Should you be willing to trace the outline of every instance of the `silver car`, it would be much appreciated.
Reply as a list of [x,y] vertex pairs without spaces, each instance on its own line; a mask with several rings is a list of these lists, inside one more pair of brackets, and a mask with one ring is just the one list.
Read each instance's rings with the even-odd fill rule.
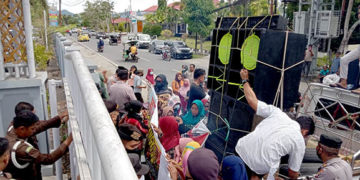
[[153,53],[156,54],[160,54],[162,53],[162,49],[163,49],[165,45],[163,40],[152,40],[154,41],[150,41],[152,42],[150,43],[148,51]]

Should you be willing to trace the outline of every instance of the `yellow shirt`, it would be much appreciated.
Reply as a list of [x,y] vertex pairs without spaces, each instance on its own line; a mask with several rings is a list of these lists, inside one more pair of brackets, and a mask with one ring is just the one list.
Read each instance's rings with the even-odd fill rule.
[[130,49],[131,53],[134,54],[135,54],[137,50],[136,46],[131,46]]

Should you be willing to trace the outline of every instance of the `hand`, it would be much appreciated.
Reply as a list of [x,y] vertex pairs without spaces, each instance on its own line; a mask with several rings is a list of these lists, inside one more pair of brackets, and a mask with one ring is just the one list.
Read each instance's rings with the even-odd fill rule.
[[59,114],[59,116],[61,120],[61,122],[62,124],[67,122],[69,119],[68,110],[65,110],[65,111]]
[[107,70],[103,70],[105,71],[102,71],[102,75],[104,75],[105,76],[107,72]]
[[69,147],[71,144],[73,140],[73,137],[71,132],[67,139],[63,142],[65,144]]
[[183,120],[179,117],[175,117],[175,118],[178,123],[179,124],[183,124]]
[[169,164],[167,168],[170,173],[170,176],[172,180],[177,180],[178,174],[177,169],[171,164]]
[[279,177],[277,177],[276,180],[285,180],[283,178]]
[[150,124],[152,125],[154,130],[158,135],[162,134],[162,133],[161,129],[160,129],[152,123]]
[[244,69],[243,68],[240,72],[241,79],[244,80],[249,79],[249,75],[248,70]]

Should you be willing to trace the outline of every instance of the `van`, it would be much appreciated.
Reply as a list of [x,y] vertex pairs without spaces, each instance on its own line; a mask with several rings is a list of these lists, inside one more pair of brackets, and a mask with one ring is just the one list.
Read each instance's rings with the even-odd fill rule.
[[149,48],[150,43],[151,39],[150,35],[146,34],[137,34],[135,37],[136,40],[138,40],[137,46],[140,48],[145,48],[145,49]]

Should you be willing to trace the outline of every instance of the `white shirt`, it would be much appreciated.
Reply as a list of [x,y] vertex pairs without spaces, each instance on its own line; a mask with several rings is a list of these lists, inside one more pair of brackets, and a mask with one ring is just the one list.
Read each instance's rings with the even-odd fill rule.
[[289,168],[293,171],[299,172],[300,168],[306,148],[304,139],[301,133],[300,125],[295,121],[291,119],[283,112],[278,108],[260,101],[258,101],[257,110],[257,115],[265,118],[255,129],[254,131],[240,139],[235,147],[236,151],[251,170],[260,175],[275,172],[279,166],[281,157],[289,154]]

